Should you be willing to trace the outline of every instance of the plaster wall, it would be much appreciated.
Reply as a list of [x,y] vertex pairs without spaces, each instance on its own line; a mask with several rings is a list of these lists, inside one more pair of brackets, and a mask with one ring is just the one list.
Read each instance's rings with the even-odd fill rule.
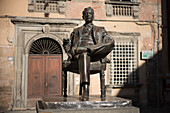
[[[21,16],[36,17],[44,17],[44,13],[29,13],[28,10],[28,0],[16,0],[18,1],[10,0],[1,0],[0,3],[0,15],[4,15],[17,16]],[[51,16],[55,17],[59,17],[61,18],[65,16],[63,15],[61,15],[57,13],[55,14],[51,14]]]

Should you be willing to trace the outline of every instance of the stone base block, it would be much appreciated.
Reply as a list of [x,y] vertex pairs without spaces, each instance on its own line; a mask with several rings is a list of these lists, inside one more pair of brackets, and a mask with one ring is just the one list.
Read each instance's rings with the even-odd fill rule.
[[107,97],[102,99],[98,96],[90,96],[89,101],[81,101],[79,96],[74,96],[70,97],[43,97],[41,101],[38,101],[36,106],[37,112],[38,113],[140,113],[139,108],[135,107],[132,106],[132,104],[131,100],[127,99],[120,98],[116,97],[108,96]]

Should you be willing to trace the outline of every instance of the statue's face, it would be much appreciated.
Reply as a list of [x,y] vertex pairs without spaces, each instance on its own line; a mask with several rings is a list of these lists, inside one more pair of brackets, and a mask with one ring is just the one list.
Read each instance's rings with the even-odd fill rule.
[[92,9],[86,9],[83,14],[83,19],[87,22],[92,22],[94,18],[94,11],[93,13]]

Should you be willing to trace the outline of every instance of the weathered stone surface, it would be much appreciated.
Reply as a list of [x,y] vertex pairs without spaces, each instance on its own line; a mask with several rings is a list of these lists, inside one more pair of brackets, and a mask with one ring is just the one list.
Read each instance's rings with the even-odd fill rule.
[[93,108],[116,108],[127,107],[132,106],[132,104],[131,100],[119,98],[117,97],[107,96],[106,98],[102,99],[101,100],[100,96],[90,96],[89,101],[81,101],[81,100],[79,96],[65,97],[49,97],[45,96],[47,97],[43,97],[43,102],[47,108],[48,109],[76,109]]
[[82,17],[82,13],[83,9],[87,7],[91,7],[93,8],[95,13],[94,12],[95,19],[105,19],[106,12],[105,11],[105,4],[104,4],[101,2],[84,2],[72,1],[68,1],[66,7],[66,18],[76,18],[81,19]]
[[14,51],[13,47],[9,46],[6,46],[2,47],[1,45],[0,50],[0,112],[6,111],[6,110],[10,109],[10,108],[12,101],[12,88],[14,77],[14,73],[13,60],[8,61],[8,57],[13,57],[13,51]]
[[12,88],[10,87],[5,86],[7,87],[0,87],[0,112],[1,112],[5,111],[9,109],[11,104],[12,90]]
[[102,99],[98,96],[90,96],[89,101],[80,101],[79,96],[65,97],[49,97],[45,96],[47,97],[43,97],[42,101],[38,101],[37,104],[37,112],[40,113],[46,113],[44,112],[53,113],[68,113],[66,112],[73,113],[86,113],[84,112],[93,113],[139,113],[139,109],[135,107],[132,106],[132,104],[131,100],[120,98],[116,97],[108,96],[104,99]]
[[140,113],[138,108],[134,107],[131,107],[127,108],[115,108],[101,109],[86,109],[76,110],[78,109],[70,110],[53,110],[55,109],[51,110],[46,110],[38,112],[40,113]]

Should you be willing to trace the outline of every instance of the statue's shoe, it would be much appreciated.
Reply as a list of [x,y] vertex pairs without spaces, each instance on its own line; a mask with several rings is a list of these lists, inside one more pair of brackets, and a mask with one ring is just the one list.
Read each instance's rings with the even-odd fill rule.
[[84,96],[80,97],[80,100],[83,101],[88,101],[89,99],[89,97],[82,97]]
[[85,84],[83,87],[83,93],[81,98],[79,98],[83,101],[85,101],[89,100],[89,85]]

